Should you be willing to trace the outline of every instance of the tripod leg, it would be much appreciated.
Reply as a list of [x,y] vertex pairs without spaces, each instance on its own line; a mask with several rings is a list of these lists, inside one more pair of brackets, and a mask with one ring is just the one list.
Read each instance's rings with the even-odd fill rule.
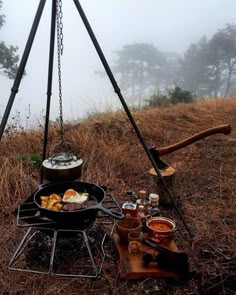
[[97,52],[106,72],[114,89],[114,90],[117,94],[132,125],[135,131],[149,158],[153,163],[154,161],[151,154],[137,125],[125,101],[121,93],[120,89],[108,64],[104,55],[96,38],[91,27],[83,10],[78,0],[73,0],[76,7],[80,15],[89,35]]
[[81,5],[80,6],[79,0],[73,0],[76,7],[79,13],[94,46],[97,52],[106,72],[115,91],[120,100],[123,107],[139,140],[142,145],[144,150],[161,181],[171,200],[175,209],[182,221],[191,238],[193,237],[190,230],[187,225],[181,213],[178,208],[173,194],[167,185],[148,147],[141,132],[134,119],[123,97],[112,72],[101,49],[99,44],[95,36],[86,16]]
[[[52,91],[52,86],[53,68],[54,52],[55,44],[55,40],[56,20],[57,4],[57,0],[53,0],[52,3],[51,25],[50,42],[49,57],[48,74],[47,95],[46,114],[45,118],[44,137],[43,154],[42,159],[44,160],[46,157],[48,133],[48,129],[50,112],[50,107]],[[44,175],[43,174],[43,169],[41,169],[41,183],[42,183]]]
[[45,4],[46,0],[41,0],[38,7],[32,27],[27,41],[21,61],[15,79],[13,86],[11,90],[11,94],[6,107],[2,120],[0,127],[0,140],[1,140],[7,121],[14,101],[16,94],[18,91],[19,87],[25,68],[28,58],[34,39],[41,17]]

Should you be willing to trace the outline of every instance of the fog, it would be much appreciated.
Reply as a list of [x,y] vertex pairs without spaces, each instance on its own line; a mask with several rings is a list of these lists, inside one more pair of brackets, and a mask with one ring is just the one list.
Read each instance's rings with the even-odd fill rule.
[[[114,51],[122,49],[123,45],[135,43],[153,43],[160,51],[171,51],[183,54],[190,44],[198,41],[201,36],[205,35],[209,37],[228,23],[236,23],[236,0],[230,0],[116,0],[84,0],[80,2],[109,64],[113,64],[116,56]],[[88,113],[121,106],[108,79],[100,77],[94,73],[103,69],[100,61],[72,0],[63,0],[64,48],[62,59],[63,106],[65,119],[75,120],[84,116]],[[51,1],[47,0],[46,4],[26,67],[26,74],[20,85],[19,92],[16,96],[11,116],[17,111],[26,114],[30,111],[31,116],[39,116],[46,105],[47,78],[51,8]],[[0,41],[5,41],[7,45],[19,46],[18,54],[21,58],[39,1],[40,0],[3,0],[3,6],[0,14],[5,14],[6,22],[0,31]],[[9,98],[13,81],[0,76],[0,110],[2,114]],[[58,115],[58,91],[56,63],[55,58],[55,68],[53,80],[53,89],[51,109],[51,118],[55,119]]]

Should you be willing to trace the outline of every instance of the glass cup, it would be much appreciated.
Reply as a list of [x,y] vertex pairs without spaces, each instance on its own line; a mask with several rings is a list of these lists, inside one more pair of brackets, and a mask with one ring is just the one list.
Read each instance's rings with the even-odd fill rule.
[[143,232],[132,232],[128,234],[128,252],[134,254],[138,254],[141,250],[142,233]]

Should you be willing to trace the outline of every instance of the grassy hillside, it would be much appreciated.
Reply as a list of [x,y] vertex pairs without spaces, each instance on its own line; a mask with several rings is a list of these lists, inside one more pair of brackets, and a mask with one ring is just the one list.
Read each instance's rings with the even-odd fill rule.
[[[190,104],[179,104],[172,107],[147,109],[142,111],[132,113],[148,145],[153,145],[161,147],[180,141],[205,129],[223,124],[230,124],[232,128],[231,134],[227,136],[220,134],[214,135],[166,156],[162,158],[177,169],[175,187],[178,204],[194,236],[194,240],[190,244],[189,237],[174,210],[164,213],[176,219],[179,229],[177,240],[179,248],[188,252],[190,257],[192,276],[185,282],[167,282],[164,294],[233,294],[233,287],[236,244],[235,232],[236,150],[236,100],[231,100],[213,100],[197,102]],[[0,144],[1,153],[0,166],[0,227],[1,231],[0,244],[0,270],[3,275],[0,281],[0,290],[4,290],[5,294],[55,294],[55,289],[59,290],[57,294],[141,294],[144,288],[148,289],[150,294],[156,294],[151,288],[157,281],[150,280],[133,283],[120,281],[117,275],[115,258],[111,259],[110,264],[102,272],[101,278],[91,286],[90,281],[75,279],[69,280],[10,272],[6,269],[8,262],[16,247],[16,240],[20,231],[15,225],[14,208],[31,193],[37,187],[39,179],[39,170],[30,160],[33,155],[42,154],[43,132],[33,130],[5,137]],[[117,113],[100,114],[90,117],[78,124],[66,124],[65,129],[66,140],[72,144],[73,151],[80,154],[84,161],[83,174],[82,179],[99,184],[106,185],[119,202],[123,201],[127,189],[139,190],[144,189],[149,190],[149,177],[147,172],[151,166],[126,116],[122,111]],[[48,150],[50,151],[58,141],[58,130],[56,126],[50,126]],[[78,291],[82,288],[88,291]],[[18,289],[20,293],[15,293]]]

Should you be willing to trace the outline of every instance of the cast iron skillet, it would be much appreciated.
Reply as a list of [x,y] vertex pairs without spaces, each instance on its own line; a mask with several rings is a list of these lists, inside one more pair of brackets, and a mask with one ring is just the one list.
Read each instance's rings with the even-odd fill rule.
[[[72,181],[66,181],[64,182],[59,182],[41,185],[34,195],[34,202],[39,208],[41,216],[46,217],[54,221],[61,226],[66,227],[78,227],[93,223],[97,216],[98,211],[100,210],[106,213],[115,218],[119,219],[123,219],[125,217],[122,213],[103,207],[102,203],[106,194],[104,190],[99,186],[92,183]],[[77,210],[71,211],[55,211],[44,208],[41,207],[41,196],[48,196],[53,193],[62,194],[68,189],[72,188],[78,192],[87,192],[89,195],[89,199],[95,200],[99,203],[91,207],[84,209]]]

